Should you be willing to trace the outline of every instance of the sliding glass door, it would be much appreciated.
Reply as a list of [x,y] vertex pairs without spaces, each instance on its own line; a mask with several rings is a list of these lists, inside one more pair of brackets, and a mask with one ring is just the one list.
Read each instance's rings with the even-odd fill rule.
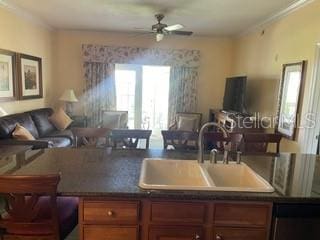
[[166,129],[168,120],[168,102],[169,90],[170,68],[169,66],[154,66],[144,65],[122,64],[117,64],[115,73],[117,104],[117,110],[129,111],[129,128],[142,129],[148,129],[153,130],[153,139],[161,139],[161,130]]

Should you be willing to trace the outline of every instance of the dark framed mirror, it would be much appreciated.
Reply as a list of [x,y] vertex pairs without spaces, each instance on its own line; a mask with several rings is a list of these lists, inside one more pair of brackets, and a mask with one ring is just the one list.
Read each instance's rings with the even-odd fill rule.
[[305,75],[306,65],[306,61],[301,61],[301,62],[286,64],[283,65],[282,79],[280,85],[280,92],[278,102],[278,110],[277,117],[276,132],[281,134],[285,137],[291,140],[295,139],[297,124],[297,118],[299,109],[300,97],[302,90],[303,82]]

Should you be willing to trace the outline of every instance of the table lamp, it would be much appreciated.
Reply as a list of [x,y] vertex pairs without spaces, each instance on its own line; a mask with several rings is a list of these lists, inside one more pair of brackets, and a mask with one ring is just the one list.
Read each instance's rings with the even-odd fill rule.
[[60,101],[64,101],[66,104],[66,113],[70,116],[74,115],[73,114],[73,104],[76,102],[78,102],[78,100],[75,94],[73,89],[66,89],[62,95],[59,99]]

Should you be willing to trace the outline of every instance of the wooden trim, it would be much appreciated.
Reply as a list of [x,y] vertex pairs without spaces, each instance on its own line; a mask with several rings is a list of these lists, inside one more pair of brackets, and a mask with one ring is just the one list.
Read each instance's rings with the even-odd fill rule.
[[[320,86],[320,82],[318,81],[320,74],[320,42],[317,42],[315,49],[315,57],[314,62],[315,62],[313,71],[312,73],[311,82],[308,89],[308,97],[304,97],[304,101],[308,101],[305,104],[306,107],[303,114],[305,115],[310,113],[314,114],[313,120],[319,119],[320,115],[320,90],[319,92]],[[304,120],[304,125],[306,126],[303,131],[299,131],[299,136],[298,140],[301,147],[301,153],[309,153],[316,154],[317,150],[319,138],[320,124],[318,120],[313,128],[311,123]]]
[[7,55],[12,57],[12,67],[13,85],[13,97],[0,97],[0,102],[3,102],[14,101],[18,99],[18,88],[17,71],[17,55],[15,52],[8,50],[0,49],[0,54]]
[[313,0],[298,0],[286,8],[276,13],[268,18],[241,32],[240,34],[236,35],[236,37],[240,37],[245,36],[256,31],[259,31],[259,29],[266,28],[273,23],[280,20],[285,17],[292,13],[309,4],[315,1]]

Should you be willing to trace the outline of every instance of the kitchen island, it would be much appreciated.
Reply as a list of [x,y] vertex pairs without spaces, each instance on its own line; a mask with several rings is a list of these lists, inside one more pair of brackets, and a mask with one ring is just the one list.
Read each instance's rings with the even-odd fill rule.
[[[278,157],[264,156],[243,156],[242,160],[257,173],[272,185],[276,191],[272,193],[196,191],[143,190],[138,186],[142,162],[144,158],[160,158],[190,160],[196,159],[196,152],[185,152],[154,150],[119,150],[111,151],[99,149],[49,149],[37,153],[23,161],[19,160],[19,168],[15,166],[16,157],[12,154],[12,160],[6,158],[0,169],[5,169],[8,173],[18,175],[35,175],[60,173],[61,181],[58,187],[58,194],[64,196],[77,196],[81,198],[79,212],[80,235],[82,239],[134,239],[153,240],[172,239],[224,239],[269,239],[270,234],[273,206],[280,203],[285,204],[297,203],[306,205],[320,203],[320,161],[319,156],[282,153]],[[12,165],[13,171],[8,170],[8,164]]]

